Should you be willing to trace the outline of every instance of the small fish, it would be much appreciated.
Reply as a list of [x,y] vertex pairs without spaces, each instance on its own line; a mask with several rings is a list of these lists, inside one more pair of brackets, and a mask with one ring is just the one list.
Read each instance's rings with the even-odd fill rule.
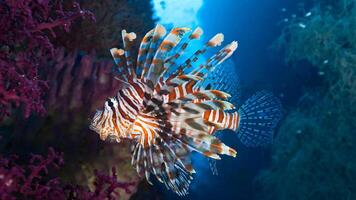
[[302,29],[306,28],[306,25],[302,23],[297,24],[300,26],[298,27],[304,28]]
[[232,55],[238,46],[236,41],[231,42],[207,60],[203,55],[210,49],[221,45],[224,38],[222,33],[217,34],[191,55],[187,56],[189,48],[193,40],[198,40],[203,32],[199,27],[192,31],[188,28],[173,28],[168,34],[163,26],[158,25],[143,37],[136,61],[134,61],[131,51],[136,35],[122,30],[123,49],[112,48],[111,53],[116,64],[116,71],[122,75],[116,78],[123,82],[124,87],[118,91],[117,95],[106,100],[103,109],[96,112],[89,127],[100,135],[101,139],[119,142],[123,139],[133,140],[132,164],[140,176],[144,176],[150,183],[150,176],[154,175],[158,180],[179,195],[186,195],[195,172],[191,162],[191,152],[197,152],[209,158],[219,160],[221,155],[237,156],[236,150],[226,145],[214,135],[217,131],[227,129],[233,130],[241,142],[247,146],[258,146],[270,143],[273,137],[273,129],[276,125],[281,115],[279,101],[269,92],[259,92],[250,98],[238,109],[228,101],[230,94],[213,88],[230,88],[220,86],[226,76],[210,76],[219,65]]

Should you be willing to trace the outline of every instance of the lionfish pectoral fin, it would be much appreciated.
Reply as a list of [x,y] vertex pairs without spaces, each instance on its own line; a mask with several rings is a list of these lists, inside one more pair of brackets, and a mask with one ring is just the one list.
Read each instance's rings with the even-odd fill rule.
[[132,164],[136,169],[138,174],[144,175],[148,183],[152,185],[152,183],[150,180],[150,174],[154,175],[158,181],[165,184],[167,188],[172,190],[178,194],[183,195],[187,194],[192,177],[191,176],[192,173],[189,171],[190,161],[189,155],[190,151],[184,147],[172,137],[167,136],[163,133],[157,133],[156,140],[155,144],[150,143],[146,147],[144,143],[137,143],[133,151],[132,158]]
[[238,112],[239,112],[240,116],[238,132],[238,136],[241,142],[245,145],[249,147],[263,146],[272,142],[273,136],[273,130],[276,126],[281,117],[281,106],[280,102],[271,92],[265,91],[260,91],[248,99],[246,101],[240,108]]
[[147,170],[145,173],[146,180],[150,185],[154,185],[153,184],[150,180],[150,174]]

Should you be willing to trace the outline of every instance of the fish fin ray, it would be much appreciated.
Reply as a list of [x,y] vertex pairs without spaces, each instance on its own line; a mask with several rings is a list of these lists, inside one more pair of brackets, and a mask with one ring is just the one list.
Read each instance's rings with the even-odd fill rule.
[[273,130],[276,126],[282,115],[281,110],[281,106],[280,102],[271,92],[265,91],[260,91],[248,99],[246,101],[240,108],[238,111],[240,115],[240,118],[238,132],[238,137],[242,143],[249,147],[262,146],[271,143],[273,139]]

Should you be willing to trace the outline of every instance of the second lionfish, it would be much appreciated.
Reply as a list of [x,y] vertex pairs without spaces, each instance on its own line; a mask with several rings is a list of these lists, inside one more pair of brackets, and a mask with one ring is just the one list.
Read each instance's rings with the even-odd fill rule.
[[135,33],[128,33],[124,30],[122,31],[123,49],[112,48],[111,53],[116,64],[115,68],[121,75],[116,78],[122,82],[123,88],[119,90],[116,96],[107,99],[102,110],[97,111],[91,123],[91,129],[97,132],[102,140],[113,140],[119,142],[123,139],[133,140],[132,163],[139,175],[144,176],[150,183],[150,175],[154,175],[157,179],[178,194],[183,195],[187,194],[194,170],[191,161],[191,152],[197,152],[212,159],[220,159],[220,154],[236,157],[236,151],[222,142],[214,135],[217,131],[227,129],[234,131],[242,143],[248,146],[257,146],[270,143],[273,137],[273,129],[276,125],[280,117],[280,102],[268,92],[259,92],[250,98],[237,109],[233,104],[227,101],[231,97],[227,92],[214,89],[218,87],[224,77],[209,76],[226,59],[231,56],[237,47],[237,42],[231,42],[207,60],[203,57],[210,48],[222,45],[223,34],[217,34],[193,53],[189,54],[190,45],[194,40],[198,40],[203,32],[200,27],[192,31],[187,28],[173,28],[168,34],[163,26],[158,25],[143,37],[138,52],[137,60],[132,59],[134,54],[130,51],[136,37]]

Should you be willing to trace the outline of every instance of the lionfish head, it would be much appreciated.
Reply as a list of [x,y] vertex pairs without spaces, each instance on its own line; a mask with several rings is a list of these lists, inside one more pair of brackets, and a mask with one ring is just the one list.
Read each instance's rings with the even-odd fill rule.
[[115,127],[118,127],[114,125],[115,121],[115,118],[113,108],[114,104],[117,103],[115,99],[109,99],[105,102],[103,110],[97,110],[92,120],[90,125],[90,129],[98,133],[100,137],[101,140],[104,140],[112,142],[117,141],[115,142],[120,142],[120,140],[118,130],[114,130]]

